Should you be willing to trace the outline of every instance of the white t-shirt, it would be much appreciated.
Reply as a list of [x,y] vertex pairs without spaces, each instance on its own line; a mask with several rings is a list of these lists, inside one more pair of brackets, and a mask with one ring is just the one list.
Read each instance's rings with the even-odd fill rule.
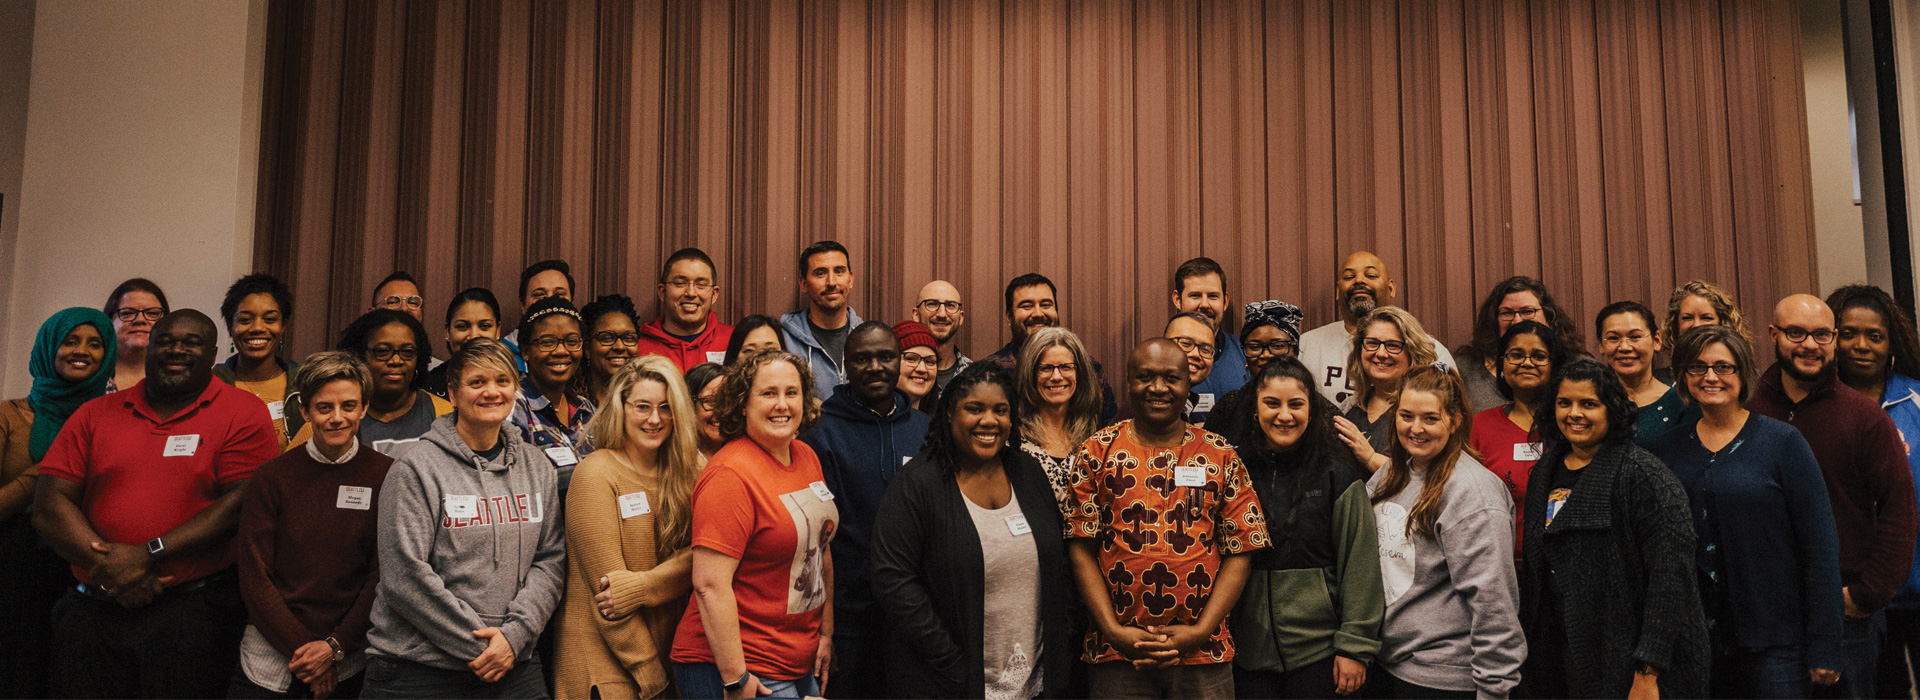
[[[1346,362],[1351,349],[1352,335],[1347,332],[1343,322],[1336,321],[1303,333],[1299,342],[1299,358],[1318,381],[1318,389],[1322,395],[1339,407],[1345,408],[1355,387],[1347,373]],[[1438,360],[1451,367],[1456,365],[1451,353],[1436,339],[1434,347]]]

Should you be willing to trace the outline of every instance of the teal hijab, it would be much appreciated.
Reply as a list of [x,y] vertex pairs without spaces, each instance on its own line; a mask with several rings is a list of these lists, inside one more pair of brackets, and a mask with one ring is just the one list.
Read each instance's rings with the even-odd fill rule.
[[[117,350],[113,327],[107,315],[96,308],[70,307],[55,314],[43,323],[38,332],[31,354],[29,370],[33,383],[28,399],[34,415],[29,444],[30,457],[36,463],[41,461],[69,417],[87,401],[105,394],[106,385],[112,376]],[[91,323],[100,333],[105,349],[104,358],[98,370],[86,380],[76,383],[60,379],[56,369],[61,343],[76,327]]]

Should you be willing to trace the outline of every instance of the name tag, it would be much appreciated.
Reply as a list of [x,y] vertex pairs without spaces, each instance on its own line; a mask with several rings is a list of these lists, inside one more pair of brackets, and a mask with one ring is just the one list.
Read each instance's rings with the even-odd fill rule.
[[339,491],[336,502],[336,508],[359,510],[369,510],[372,502],[373,488],[367,487],[341,485]]
[[706,361],[719,364],[724,364],[726,353],[724,352],[710,352],[712,351],[706,353]]
[[1191,410],[1194,413],[1209,413],[1215,404],[1215,395],[1211,393],[1199,393]]
[[200,442],[200,435],[196,434],[169,436],[163,452],[163,457],[192,456],[197,453],[197,447]]
[[621,495],[618,499],[622,518],[625,519],[650,513],[650,505],[646,493],[642,491]]
[[1514,445],[1513,458],[1516,461],[1536,461],[1540,459],[1544,451],[1544,447],[1542,443],[1522,443]]
[[834,495],[823,481],[817,481],[810,484],[810,488],[822,502],[834,500]]
[[1023,514],[1016,514],[1005,517],[1005,520],[1010,532],[1014,536],[1028,535],[1031,531],[1031,527]]
[[1183,487],[1198,487],[1205,485],[1205,468],[1196,466],[1181,466],[1175,468],[1175,485]]
[[901,465],[904,466],[911,460],[912,456],[901,456]]
[[284,417],[284,401],[273,401],[266,404],[271,420],[282,420]]
[[578,459],[574,452],[569,448],[564,446],[546,447],[544,451],[551,461],[557,466],[569,466],[577,463]]
[[449,517],[467,519],[477,517],[477,496],[471,495],[446,495],[445,500],[445,508]]

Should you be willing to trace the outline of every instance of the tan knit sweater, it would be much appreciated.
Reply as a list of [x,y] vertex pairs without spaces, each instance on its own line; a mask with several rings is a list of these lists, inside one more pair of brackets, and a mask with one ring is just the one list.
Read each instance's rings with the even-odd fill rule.
[[[567,498],[566,515],[568,580],[558,625],[553,696],[559,700],[587,700],[595,687],[602,698],[652,698],[667,695],[671,685],[670,652],[673,635],[684,611],[691,588],[691,549],[661,553],[656,544],[656,517],[660,495],[654,479],[640,477],[614,449],[592,452],[576,467]],[[618,497],[644,490],[654,511],[623,519]],[[608,577],[615,604],[615,619],[610,621],[600,616],[593,598],[601,577]]]
[[39,465],[32,461],[28,450],[34,414],[26,398],[0,402],[0,521],[24,511],[32,499]]

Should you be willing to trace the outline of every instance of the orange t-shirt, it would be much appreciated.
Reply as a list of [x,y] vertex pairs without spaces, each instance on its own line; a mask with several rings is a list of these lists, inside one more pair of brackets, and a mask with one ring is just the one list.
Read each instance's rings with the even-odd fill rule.
[[[814,451],[798,439],[791,443],[791,464],[783,465],[750,438],[731,441],[711,458],[697,482],[692,499],[692,546],[707,548],[740,560],[734,579],[741,640],[747,669],[759,677],[782,681],[809,675],[817,652],[824,605],[833,594],[827,588],[825,555],[840,515],[824,483],[820,463]],[[671,660],[684,663],[714,662],[695,595],[675,634]]]

